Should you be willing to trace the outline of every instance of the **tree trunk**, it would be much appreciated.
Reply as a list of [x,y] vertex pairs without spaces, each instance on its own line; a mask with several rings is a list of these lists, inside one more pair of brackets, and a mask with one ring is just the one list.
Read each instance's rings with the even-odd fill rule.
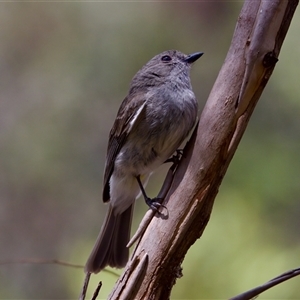
[[109,299],[168,299],[172,288],[177,278],[181,276],[181,264],[188,249],[202,234],[209,220],[214,201],[223,177],[234,154],[257,102],[274,69],[284,39],[299,0],[289,0],[255,1],[247,0],[244,5],[240,14],[228,54],[201,115],[197,131],[195,131],[176,172],[173,183],[164,203],[167,207],[168,217],[162,218],[156,215],[151,221],[136,247],[133,256],[129,262],[111,294]]

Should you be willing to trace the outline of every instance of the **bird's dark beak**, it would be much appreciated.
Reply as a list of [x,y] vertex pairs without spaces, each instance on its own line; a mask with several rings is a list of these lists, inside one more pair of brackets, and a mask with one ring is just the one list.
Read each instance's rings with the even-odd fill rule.
[[197,60],[205,53],[202,52],[198,52],[191,54],[187,56],[184,60],[186,62],[190,64],[194,63]]

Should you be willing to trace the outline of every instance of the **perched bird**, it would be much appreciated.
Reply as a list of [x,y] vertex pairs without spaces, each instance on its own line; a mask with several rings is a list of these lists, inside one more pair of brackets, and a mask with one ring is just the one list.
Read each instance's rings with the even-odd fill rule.
[[103,185],[103,201],[109,203],[107,215],[96,242],[84,269],[88,273],[97,273],[107,266],[119,268],[124,267],[129,258],[129,250],[126,246],[129,240],[132,215],[135,201],[141,191],[144,196],[147,204],[153,209],[157,209],[159,204],[153,199],[147,198],[144,188],[152,172],[171,157],[191,131],[197,119],[198,107],[197,101],[192,89],[189,73],[192,63],[202,56],[201,52],[187,55],[175,50],[169,50],[155,56],[147,64],[142,67],[132,79],[128,95],[123,101],[120,107],[109,137]]

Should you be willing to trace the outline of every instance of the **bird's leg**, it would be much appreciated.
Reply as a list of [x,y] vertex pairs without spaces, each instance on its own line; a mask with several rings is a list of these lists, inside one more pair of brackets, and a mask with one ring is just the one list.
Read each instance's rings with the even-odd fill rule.
[[[146,229],[152,219],[154,214],[158,209],[162,207],[166,209],[167,213],[169,213],[168,212],[165,206],[161,204],[162,200],[164,200],[171,186],[177,168],[181,157],[182,157],[182,150],[177,150],[177,154],[168,160],[168,162],[174,161],[172,165],[169,169],[161,189],[157,197],[153,199],[152,199],[148,197],[147,196],[143,187],[139,176],[137,176],[137,180],[141,189],[143,195],[147,204],[149,205],[152,210],[147,212],[144,218],[140,224],[138,229],[137,231],[133,236],[127,245],[127,247],[131,247],[138,239],[143,233]],[[153,202],[155,202],[156,203],[154,207],[153,206]],[[173,157],[176,157],[176,160],[173,160]],[[180,154],[180,159],[179,157]],[[159,201],[154,201],[157,200]],[[150,206],[149,204],[150,201]]]
[[183,155],[183,150],[181,149],[177,149],[175,154],[170,158],[165,161],[164,163],[173,162],[173,163],[169,169],[164,181],[164,182],[159,193],[157,197],[159,199],[165,199],[166,196],[169,191],[170,188],[173,181],[174,176],[180,161]]
[[160,198],[157,197],[152,199],[148,197],[145,191],[142,183],[140,177],[140,175],[136,176],[137,181],[141,190],[141,191],[146,203],[152,210],[157,211],[160,209],[158,208],[165,207],[160,202],[164,199]]
[[136,177],[143,196],[147,205],[153,210],[155,211],[160,210],[158,209],[162,207],[166,208],[161,203],[164,199],[168,192],[171,186],[175,172],[178,166],[183,154],[183,150],[181,149],[177,149],[175,154],[170,158],[165,161],[165,163],[169,162],[173,162],[173,163],[168,172],[162,187],[157,197],[156,197],[152,199],[148,197],[143,186],[139,175]]

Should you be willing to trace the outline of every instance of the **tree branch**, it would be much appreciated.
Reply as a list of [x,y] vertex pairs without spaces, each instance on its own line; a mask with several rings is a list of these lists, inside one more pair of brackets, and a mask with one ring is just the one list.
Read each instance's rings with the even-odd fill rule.
[[168,299],[172,288],[177,278],[181,276],[181,264],[188,249],[202,234],[209,220],[214,201],[219,187],[242,136],[257,102],[274,69],[279,52],[299,0],[282,1],[278,0],[268,1],[253,1],[247,0],[244,5],[240,14],[228,54],[202,113],[197,132],[193,136],[188,148],[175,175],[172,187],[167,196],[165,204],[170,212],[167,220],[156,217],[152,219],[135,250],[133,256],[111,294],[109,299]]

